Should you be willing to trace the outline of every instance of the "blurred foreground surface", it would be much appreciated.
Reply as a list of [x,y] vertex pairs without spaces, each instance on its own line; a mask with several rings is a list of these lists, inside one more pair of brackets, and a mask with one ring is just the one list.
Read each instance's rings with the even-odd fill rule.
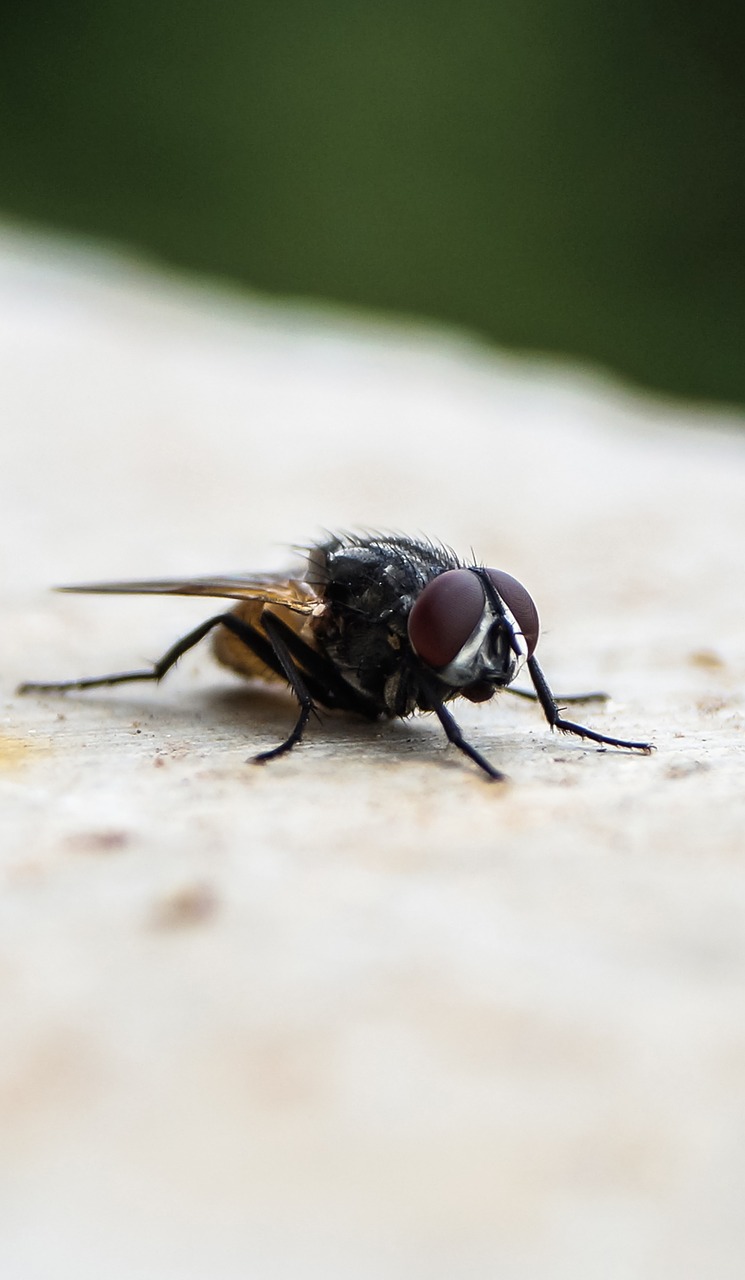
[[[7,232],[0,241],[2,676],[0,739],[0,1261],[12,1280],[374,1277],[661,1280],[743,1275],[745,1162],[745,831],[742,598],[745,527],[745,440],[734,421],[642,399],[564,368],[518,362],[436,331],[384,328],[210,293],[66,246],[36,244]],[[292,757],[260,770],[245,759],[282,736],[293,712],[282,696],[252,692],[196,650],[161,687],[18,700],[17,681],[118,671],[154,657],[210,611],[210,602],[53,597],[52,582],[275,568],[326,527],[357,525],[423,531],[517,575],[535,595],[545,626],[539,654],[556,690],[609,687],[614,703],[581,711],[584,722],[658,744],[649,760],[553,738],[536,710],[511,698],[454,709],[475,744],[512,778],[494,787],[449,748],[430,719],[376,726],[326,715]]]

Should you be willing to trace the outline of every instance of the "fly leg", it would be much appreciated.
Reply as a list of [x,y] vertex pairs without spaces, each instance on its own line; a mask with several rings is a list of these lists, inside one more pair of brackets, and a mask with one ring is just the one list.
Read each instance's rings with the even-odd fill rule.
[[[313,707],[313,702],[307,685],[298,672],[281,638],[272,636],[272,618],[267,612],[262,619],[268,638],[230,612],[210,618],[178,641],[150,668],[70,681],[45,683],[29,682],[22,684],[17,691],[21,694],[32,692],[62,692],[87,689],[139,681],[160,681],[182,656],[202,640],[218,625],[222,625],[234,634],[271,669],[287,680],[301,706],[300,716],[290,735],[279,747],[260,754],[255,760],[264,761],[286,752],[299,741]],[[311,676],[309,682],[315,690],[316,683]]]
[[266,610],[261,619],[264,634],[231,613],[223,613],[210,618],[178,641],[150,668],[62,682],[26,682],[19,687],[18,693],[75,691],[134,682],[160,681],[182,656],[209,634],[216,626],[221,625],[234,634],[268,667],[287,682],[300,704],[300,713],[293,729],[285,741],[276,748],[261,753],[254,759],[263,762],[285,753],[299,742],[314,707],[314,700],[326,701],[328,692],[325,686],[313,673],[300,673],[289,651],[282,632],[291,631]]
[[460,728],[454,718],[442,702],[436,699],[432,699],[432,709],[437,716],[443,728],[449,742],[455,746],[482,769],[493,780],[503,782],[507,776],[493,766],[489,762],[479,751],[466,741]]
[[[584,693],[552,695],[557,703],[561,705],[568,704],[581,704],[591,702],[606,702],[610,700],[610,695],[603,691],[592,691]],[[506,686],[502,691],[530,701],[539,701],[538,694],[533,690],[528,690]]]
[[[160,681],[182,656],[201,641],[218,625],[222,625],[238,637],[267,666],[281,677],[288,678],[285,668],[278,658],[273,643],[254,628],[230,612],[212,617],[176,642],[160,659],[147,669],[61,682],[27,682],[20,685],[17,691],[21,695],[30,692],[62,692],[100,687],[139,681]],[[308,682],[312,686],[315,695],[316,682],[310,676]]]
[[272,670],[287,681],[300,704],[300,715],[290,735],[280,746],[257,756],[256,760],[262,762],[289,751],[300,739],[314,706],[312,695],[321,694],[322,690],[313,676],[303,677],[295,665],[281,636],[273,633],[275,620],[266,610],[261,619],[266,636],[231,613],[223,613],[210,618],[178,641],[151,668],[63,682],[43,683],[29,682],[21,685],[17,691],[22,694],[33,692],[62,692],[87,689],[139,681],[160,681],[182,656],[202,640],[218,625],[222,625],[234,634]]
[[534,685],[537,699],[551,728],[602,744],[638,751],[648,754],[654,749],[650,743],[628,741],[604,735],[562,718],[560,710],[543,673],[535,658],[531,656],[528,660],[528,669]]
[[263,763],[287,753],[300,742],[311,714],[315,712],[315,706],[308,688],[307,679],[296,666],[281,632],[281,626],[276,625],[278,620],[266,609],[261,618],[261,624],[267,635],[276,660],[273,666],[279,665],[283,674],[299,703],[300,709],[296,723],[287,738],[277,747],[260,753],[253,758],[255,763]]
[[311,645],[276,615],[272,615],[272,637],[283,641],[292,659],[301,666],[303,678],[313,693],[315,700],[332,709],[353,712],[369,719],[376,719],[380,714],[380,707],[373,699],[366,696],[349,683],[326,655]]
[[71,690],[80,690],[139,681],[160,681],[184,654],[196,645],[219,623],[228,624],[229,615],[220,615],[209,619],[175,643],[160,659],[147,669],[60,682],[27,682],[20,685],[17,691],[20,695],[32,692],[63,692]]

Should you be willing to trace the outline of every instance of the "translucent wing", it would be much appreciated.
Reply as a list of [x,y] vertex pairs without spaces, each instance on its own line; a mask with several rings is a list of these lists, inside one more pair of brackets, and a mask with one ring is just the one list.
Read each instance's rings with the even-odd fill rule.
[[310,614],[319,601],[317,593],[304,581],[278,574],[218,576],[204,578],[109,582],[64,586],[57,589],[64,592],[103,594],[153,594],[229,598],[241,601],[253,601],[284,607],[299,613]]

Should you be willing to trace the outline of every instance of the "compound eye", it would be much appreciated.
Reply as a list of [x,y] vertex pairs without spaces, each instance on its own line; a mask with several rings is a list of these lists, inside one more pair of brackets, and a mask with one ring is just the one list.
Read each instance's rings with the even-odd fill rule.
[[540,626],[538,611],[532,598],[525,588],[513,577],[505,572],[494,569],[486,569],[487,574],[496,588],[502,600],[512,614],[526,642],[529,657],[533,654],[539,638]]
[[445,572],[427,584],[412,607],[408,622],[408,633],[413,649],[426,664],[434,668],[444,667],[453,661],[475,629],[482,616],[485,602],[484,589],[476,574],[467,569],[454,569]]

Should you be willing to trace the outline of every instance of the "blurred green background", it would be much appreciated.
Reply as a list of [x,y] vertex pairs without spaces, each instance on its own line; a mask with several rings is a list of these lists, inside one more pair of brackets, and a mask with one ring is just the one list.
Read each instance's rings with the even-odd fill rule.
[[512,347],[561,353],[597,361],[649,387],[745,404],[745,6],[622,0],[616,4],[541,0],[428,0],[225,2],[158,0],[6,0],[0,32],[0,212],[119,241],[177,264],[279,294],[328,299],[461,323]]

